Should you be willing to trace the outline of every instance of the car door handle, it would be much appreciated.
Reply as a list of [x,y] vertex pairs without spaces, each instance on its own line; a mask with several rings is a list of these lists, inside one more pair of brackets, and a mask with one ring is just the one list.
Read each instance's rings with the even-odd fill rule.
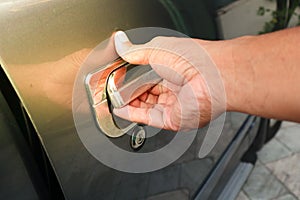
[[[144,93],[162,80],[162,78],[153,70],[152,69],[146,72],[139,76],[135,77],[130,81],[129,82],[125,81],[120,81],[118,78],[122,77],[123,71],[122,72],[120,68],[118,68],[111,73],[108,78],[107,85],[107,92],[111,102],[114,108],[120,108],[130,103],[130,102],[138,97]],[[120,84],[120,82],[124,82],[124,84]],[[126,66],[127,69],[130,66]]]
[[[127,125],[122,127],[117,124],[113,116],[112,108],[120,108],[128,104],[135,99],[161,81],[163,79],[149,66],[139,66],[130,64],[120,59],[119,59],[114,62],[100,68],[95,71],[90,73],[86,76],[85,83],[92,111],[98,127],[104,134],[110,137],[120,137],[137,125],[136,123],[127,123]],[[133,73],[130,72],[131,69]]]

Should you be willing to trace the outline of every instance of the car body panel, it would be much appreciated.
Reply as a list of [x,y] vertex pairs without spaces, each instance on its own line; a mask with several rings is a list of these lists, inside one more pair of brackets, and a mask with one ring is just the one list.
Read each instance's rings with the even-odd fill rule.
[[[154,26],[175,29],[176,27],[168,13],[159,1],[146,1],[132,0],[128,1],[106,0],[69,0],[65,1],[51,0],[26,1],[0,1],[0,26],[1,30],[0,49],[1,65],[9,78],[28,114],[42,145],[45,150],[66,198],[71,199],[135,199],[144,198],[163,193],[183,191],[187,198],[191,198],[205,180],[247,117],[247,115],[238,113],[227,113],[224,129],[220,139],[211,153],[205,158],[201,159],[197,157],[200,145],[203,140],[205,128],[200,130],[194,142],[186,153],[181,158],[171,165],[158,171],[140,174],[134,174],[117,171],[104,165],[93,157],[86,149],[78,137],[74,123],[71,109],[54,101],[50,96],[57,93],[45,88],[47,73],[56,74],[56,69],[52,64],[75,52],[87,48],[93,48],[99,43],[110,36],[117,29],[128,29],[146,26]],[[147,145],[170,139],[163,132]],[[71,84],[67,80],[60,85],[65,93],[72,93],[72,87],[66,86]],[[128,142],[126,138],[120,138],[119,143],[126,146]],[[75,76],[75,73],[68,76]],[[64,94],[56,94],[60,96]]]

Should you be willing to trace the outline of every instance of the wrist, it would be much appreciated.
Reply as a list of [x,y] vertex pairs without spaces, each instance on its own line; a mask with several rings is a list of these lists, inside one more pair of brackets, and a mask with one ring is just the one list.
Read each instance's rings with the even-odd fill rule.
[[[249,99],[253,98],[249,95],[253,95],[255,79],[256,79],[254,70],[252,64],[254,58],[253,54],[253,50],[251,49],[251,45],[256,36],[245,36],[231,40],[228,40],[228,42],[231,47],[231,74],[227,73],[226,72],[226,76],[228,80],[227,84],[228,90],[226,93],[228,97],[228,111],[244,112],[245,113],[250,112],[248,111],[252,109],[251,100]],[[229,67],[228,65],[224,67]]]
[[248,57],[245,51],[249,46],[249,45],[252,40],[253,36],[247,36],[229,40],[215,41],[211,41],[199,42],[207,51],[218,70],[221,76],[225,91],[226,97],[226,111],[233,111],[246,112],[243,110],[247,101],[247,94],[250,94],[246,91],[251,89],[252,85],[248,81],[254,79],[253,74],[251,71],[251,67],[245,66],[250,62],[247,62]]

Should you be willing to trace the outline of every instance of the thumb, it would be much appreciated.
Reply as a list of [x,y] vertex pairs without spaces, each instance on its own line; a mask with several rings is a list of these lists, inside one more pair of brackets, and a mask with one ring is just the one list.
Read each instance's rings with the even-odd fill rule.
[[145,64],[143,65],[149,64],[149,53],[150,49],[146,47],[147,45],[148,44],[137,45],[133,45],[125,33],[126,32],[121,31],[117,31],[114,36],[115,47],[118,54],[122,59],[130,63],[135,64]]
[[[150,41],[144,44],[139,45],[135,45],[131,43],[126,34],[122,31],[116,32],[114,37],[115,47],[117,52],[122,59],[132,64],[142,65],[146,65],[150,64],[151,66],[160,77],[167,80],[172,83],[178,85],[182,85],[186,80],[185,76],[187,72],[190,72],[189,65],[186,60],[182,58],[182,56],[176,54],[176,49],[178,49],[176,42],[178,39],[171,37],[155,37]],[[185,46],[181,47],[184,51],[186,50]],[[187,73],[188,77],[194,77],[188,74]],[[181,43],[186,42],[181,40],[180,39]]]

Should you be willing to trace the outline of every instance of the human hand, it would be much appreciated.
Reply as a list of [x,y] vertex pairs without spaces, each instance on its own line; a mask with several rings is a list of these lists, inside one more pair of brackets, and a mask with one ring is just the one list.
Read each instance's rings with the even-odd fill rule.
[[120,109],[114,109],[114,113],[119,116],[128,120],[149,125],[156,127],[175,131],[180,130],[189,130],[204,126],[210,121],[225,111],[226,108],[224,88],[218,70],[204,48],[195,40],[190,38],[158,37],[143,45],[134,45],[130,42],[125,33],[118,31],[115,36],[115,46],[118,54],[126,61],[133,64],[150,64],[157,74],[163,78],[163,81],[126,106]]

